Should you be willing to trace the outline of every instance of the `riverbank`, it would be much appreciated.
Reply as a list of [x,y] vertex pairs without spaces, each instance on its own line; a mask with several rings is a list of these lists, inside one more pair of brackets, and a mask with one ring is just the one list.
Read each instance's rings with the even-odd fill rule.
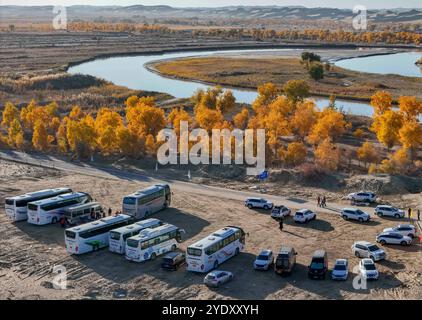
[[[145,66],[148,70],[169,78],[187,81],[197,81],[210,85],[220,85],[237,89],[254,90],[263,83],[272,82],[281,87],[286,81],[294,79],[304,79],[308,81],[313,96],[327,97],[334,95],[338,98],[350,100],[368,102],[370,98],[377,90],[389,90],[397,100],[398,96],[409,95],[415,95],[422,99],[422,93],[420,89],[422,85],[422,78],[406,77],[395,75],[385,75],[357,72],[331,65],[330,70],[326,70],[324,79],[317,81],[312,80],[298,58],[302,51],[280,52],[279,54],[265,52],[250,55],[240,54],[228,54],[203,57],[196,57],[173,60],[168,60],[152,62]],[[343,58],[351,58],[344,55],[335,55],[324,52],[317,52],[322,55],[323,61],[331,61]],[[369,54],[360,52],[357,56],[369,56]],[[378,52],[373,55],[387,54]]]

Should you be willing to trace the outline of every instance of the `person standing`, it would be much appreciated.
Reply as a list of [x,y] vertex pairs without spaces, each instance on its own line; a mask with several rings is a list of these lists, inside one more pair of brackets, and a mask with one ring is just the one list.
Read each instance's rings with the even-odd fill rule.
[[109,207],[108,212],[108,216],[111,216],[112,215],[112,211],[111,207]]
[[408,210],[408,218],[411,219],[411,216],[412,210],[410,207]]
[[418,221],[420,221],[420,209],[418,209],[417,214]]
[[318,194],[317,201],[317,206],[320,207],[321,199],[321,198]]
[[322,207],[326,207],[326,199],[325,194],[322,199]]
[[283,231],[283,226],[284,228],[283,223],[283,218],[281,218],[279,222],[279,227],[280,231]]

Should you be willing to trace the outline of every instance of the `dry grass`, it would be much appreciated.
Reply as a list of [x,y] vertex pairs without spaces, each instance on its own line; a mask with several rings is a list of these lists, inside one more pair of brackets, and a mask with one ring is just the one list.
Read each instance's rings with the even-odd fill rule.
[[157,71],[169,76],[186,79],[194,79],[227,86],[255,88],[263,83],[272,82],[281,86],[290,79],[305,79],[309,82],[312,94],[328,96],[333,94],[339,97],[343,97],[368,100],[377,90],[388,90],[396,97],[403,95],[415,95],[422,98],[422,79],[390,75],[369,74],[356,72],[332,66],[330,71],[325,71],[325,78],[318,82],[311,79],[298,58],[247,58],[241,57],[237,58],[229,57],[202,57],[200,58],[191,58],[160,62],[154,65]]

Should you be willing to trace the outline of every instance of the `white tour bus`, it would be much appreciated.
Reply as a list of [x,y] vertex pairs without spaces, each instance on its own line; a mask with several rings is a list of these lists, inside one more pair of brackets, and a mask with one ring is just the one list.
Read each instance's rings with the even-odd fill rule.
[[158,211],[166,208],[170,206],[171,202],[171,193],[169,185],[155,185],[139,191],[133,194],[127,196],[123,198],[122,213],[134,216],[137,219],[143,219],[148,216]]
[[87,202],[89,203],[80,204],[64,209],[64,215],[69,225],[76,225],[84,222],[90,222],[88,221],[91,217],[91,214],[94,213],[95,215],[102,214],[104,209],[102,207],[98,202]]
[[65,243],[67,252],[71,254],[82,254],[100,249],[108,246],[109,242],[109,233],[110,231],[133,223],[133,217],[121,214],[120,215],[107,217],[75,227],[70,228],[65,230]]
[[52,223],[57,223],[60,219],[64,213],[65,209],[79,204],[83,204],[91,201],[92,200],[89,194],[80,192],[75,192],[61,195],[56,197],[33,202],[28,203],[28,222],[33,224],[40,225],[44,225]]
[[109,236],[109,250],[116,253],[123,254],[125,253],[126,239],[134,236],[139,234],[143,230],[149,228],[154,228],[162,225],[164,223],[160,220],[151,218],[145,220],[139,221],[131,225],[126,226],[110,231]]
[[176,250],[181,240],[181,233],[184,233],[184,230],[170,224],[162,224],[164,225],[154,228],[149,228],[142,231],[137,235],[126,240],[126,252],[125,256],[128,260],[136,262],[141,262],[149,259],[153,260],[158,256],[167,252]]
[[13,221],[22,221],[28,219],[27,212],[27,207],[28,203],[45,199],[72,192],[71,188],[56,188],[54,189],[48,189],[8,198],[5,199],[5,211],[8,217]]
[[221,229],[201,240],[191,245],[187,249],[186,256],[187,270],[190,271],[205,273],[212,269],[216,269],[219,265],[228,259],[238,254],[244,249],[245,243],[245,233],[241,228],[237,227],[228,226]]

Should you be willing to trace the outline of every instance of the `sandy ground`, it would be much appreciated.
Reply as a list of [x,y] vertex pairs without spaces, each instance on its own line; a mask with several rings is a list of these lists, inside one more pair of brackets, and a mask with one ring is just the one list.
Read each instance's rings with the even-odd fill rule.
[[[228,201],[216,192],[208,194],[190,189],[185,190],[175,183],[173,202],[170,209],[157,213],[156,217],[185,229],[187,233],[181,246],[182,251],[188,245],[225,225],[239,225],[248,233],[246,251],[222,264],[220,268],[234,272],[235,280],[217,289],[209,289],[202,284],[203,275],[186,272],[183,268],[176,272],[166,272],[159,269],[160,259],[140,264],[127,262],[124,257],[110,253],[107,249],[77,257],[68,255],[64,248],[63,230],[57,225],[38,227],[23,222],[11,224],[4,215],[3,202],[5,197],[48,187],[68,186],[80,191],[88,192],[106,207],[119,208],[123,196],[151,183],[124,179],[110,179],[79,174],[70,174],[47,170],[43,172],[43,176],[19,175],[27,166],[1,161],[0,172],[8,172],[9,179],[3,179],[0,188],[0,299],[418,299],[422,296],[421,265],[422,261],[421,244],[415,240],[412,247],[386,246],[388,260],[378,263],[381,280],[368,284],[367,290],[353,290],[351,276],[347,282],[317,281],[308,280],[306,274],[309,261],[314,250],[322,248],[327,249],[330,268],[336,258],[349,258],[352,268],[359,262],[351,253],[350,246],[356,240],[374,240],[375,235],[384,228],[395,225],[398,221],[376,218],[369,225],[343,221],[335,213],[319,212],[317,220],[307,225],[295,225],[291,218],[286,220],[284,233],[280,233],[278,226],[266,212],[251,211],[244,207],[241,200]],[[281,244],[294,246],[298,253],[298,263],[292,277],[278,277],[272,271],[258,273],[252,269],[253,258],[261,249],[268,248],[277,251]],[[51,269],[58,265],[66,266],[68,276],[67,290],[54,290],[51,282],[55,276]]]

